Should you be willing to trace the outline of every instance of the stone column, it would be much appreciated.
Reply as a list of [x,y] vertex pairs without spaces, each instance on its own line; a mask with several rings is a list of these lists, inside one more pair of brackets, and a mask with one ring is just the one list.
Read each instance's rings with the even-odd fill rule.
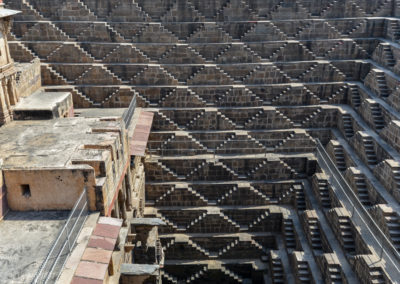
[[8,89],[8,93],[10,104],[11,105],[15,105],[18,101],[19,100],[18,96],[16,92],[16,74],[14,74],[10,76],[9,75],[7,85]]
[[123,193],[124,189],[124,187],[123,186],[118,195],[118,200],[120,212],[120,216],[123,220],[123,226],[126,226],[127,224],[127,214],[126,210],[125,197]]
[[131,179],[132,179],[131,175],[131,171],[129,169],[125,177],[126,193],[126,206],[128,211],[131,211],[132,209],[132,193],[133,189]]
[[10,117],[9,109],[7,104],[8,100],[5,83],[5,78],[3,78],[1,82],[0,95],[0,124],[2,125],[10,121],[11,120]]
[[132,233],[136,234],[135,244],[135,248],[133,251],[134,262],[141,264],[159,264],[159,260],[163,257],[159,255],[158,246],[159,237],[158,234],[158,226],[165,225],[163,221],[157,218],[137,218],[132,220],[131,227]]
[[0,32],[3,34],[5,46],[5,52],[6,62],[9,63],[13,63],[13,59],[11,58],[10,53],[7,36],[10,32],[12,25],[12,18],[10,17],[8,17],[3,19],[2,23],[4,24],[0,25]]

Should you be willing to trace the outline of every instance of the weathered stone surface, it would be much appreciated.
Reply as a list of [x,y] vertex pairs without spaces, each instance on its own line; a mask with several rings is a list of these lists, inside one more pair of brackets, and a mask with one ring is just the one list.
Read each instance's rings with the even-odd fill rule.
[[[137,103],[155,114],[147,162],[135,164],[139,172],[146,171],[146,217],[161,219],[165,224],[160,227],[162,243],[168,255],[162,278],[167,283],[193,282],[204,283],[272,282],[336,282],[353,283],[375,281],[390,283],[390,269],[374,263],[378,249],[371,250],[371,241],[345,208],[335,185],[329,183],[331,173],[322,171],[315,158],[315,144],[320,140],[349,185],[348,194],[355,194],[366,208],[383,204],[398,212],[399,158],[398,142],[400,50],[397,44],[400,38],[399,8],[395,1],[327,1],[191,0],[84,1],[12,0],[7,5],[25,11],[15,19],[10,53],[18,60],[28,62],[37,57],[41,59],[43,82],[53,90],[70,88],[76,107],[127,107],[134,96]],[[375,216],[383,228],[394,225],[379,212]],[[144,206],[144,189],[135,200]],[[144,178],[135,178],[134,183],[143,188]],[[334,233],[326,227],[328,218]]]

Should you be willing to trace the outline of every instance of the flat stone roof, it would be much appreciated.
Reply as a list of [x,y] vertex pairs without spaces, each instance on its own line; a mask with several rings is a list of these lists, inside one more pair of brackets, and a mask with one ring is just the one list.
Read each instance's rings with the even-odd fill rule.
[[[123,118],[124,114],[128,111],[128,108],[81,108],[79,109],[75,109],[75,116],[77,117],[94,118],[109,118],[114,117]],[[131,118],[131,122],[129,126],[128,131],[130,134],[129,136],[131,137],[138,121],[140,115],[142,111],[142,108],[136,107],[134,113],[133,117]]]
[[121,274],[126,275],[136,276],[147,275],[153,275],[155,276],[159,274],[159,265],[147,264],[133,264],[123,263],[121,266]]
[[0,7],[0,18],[8,17],[11,16],[21,13],[21,11],[14,10],[3,8]]
[[131,222],[132,225],[141,225],[154,226],[158,226],[165,225],[165,222],[158,218],[134,218]]
[[42,211],[40,212],[9,212],[0,225],[0,283],[15,284],[30,283],[41,266],[69,215],[69,211]]
[[[103,121],[93,118],[81,118],[63,118],[50,120],[28,121],[14,121],[0,128],[0,156],[3,160],[2,168],[8,169],[51,168],[65,168],[71,166],[71,160],[76,153],[86,144],[93,145],[102,145],[108,141],[113,141],[115,138],[115,134],[100,132],[92,132],[92,129],[97,128],[105,129],[109,127],[122,127],[122,121]],[[95,155],[97,151],[89,151]],[[77,164],[72,167],[76,168]]]
[[14,109],[16,111],[22,111],[43,110],[52,110],[58,106],[61,103],[68,99],[68,97],[72,95],[68,92],[50,92],[38,91],[31,95],[22,99],[20,102],[18,102]]
[[93,118],[116,117],[122,117],[125,112],[128,108],[92,108],[88,109],[75,109],[75,112],[76,116],[80,117]]

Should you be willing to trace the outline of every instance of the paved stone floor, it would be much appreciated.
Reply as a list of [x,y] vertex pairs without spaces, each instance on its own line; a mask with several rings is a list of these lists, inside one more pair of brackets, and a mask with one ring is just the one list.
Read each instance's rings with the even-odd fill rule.
[[[0,283],[11,283],[15,284],[24,283],[30,283],[48,254],[51,247],[68,217],[69,211],[56,211],[52,212],[10,212],[0,224],[0,272],[1,274]],[[18,262],[18,266],[14,265]]]

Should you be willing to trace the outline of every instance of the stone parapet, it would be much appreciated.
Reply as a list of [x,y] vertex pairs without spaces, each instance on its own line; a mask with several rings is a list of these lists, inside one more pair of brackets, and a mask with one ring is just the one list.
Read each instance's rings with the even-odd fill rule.
[[369,206],[385,202],[382,197],[371,183],[368,178],[364,175],[362,171],[355,167],[349,167],[344,174],[345,179],[350,186],[363,204]]
[[400,164],[398,161],[392,160],[387,159],[378,164],[374,170],[374,174],[377,178],[384,186],[389,193],[398,201],[400,202]]
[[336,254],[334,253],[325,253],[321,255],[320,255],[316,258],[317,262],[318,265],[323,276],[325,283],[329,284],[333,284],[339,282],[337,281],[341,281],[341,283],[347,284],[348,282],[340,264],[340,262]]
[[41,73],[40,60],[36,59],[29,63],[22,63],[16,64],[16,90],[20,98],[23,98],[29,96],[39,90],[42,86],[41,81]]
[[353,265],[358,277],[362,283],[373,283],[377,281],[381,283],[390,284],[388,283],[393,283],[387,274],[382,263],[377,255],[367,254],[369,255],[359,255],[355,257]]
[[345,252],[351,255],[366,254],[371,252],[363,239],[358,228],[354,226],[353,222],[351,221],[350,214],[345,208],[334,208],[329,210],[327,214],[327,218],[331,225],[331,227],[337,238],[341,246]]
[[294,271],[295,281],[296,284],[304,283],[304,282],[308,283],[315,284],[315,281],[311,272],[310,266],[304,255],[304,252],[294,251],[290,256],[290,260],[292,267]]
[[380,134],[381,137],[386,141],[399,152],[400,152],[400,121],[396,120],[393,120],[384,128]]

